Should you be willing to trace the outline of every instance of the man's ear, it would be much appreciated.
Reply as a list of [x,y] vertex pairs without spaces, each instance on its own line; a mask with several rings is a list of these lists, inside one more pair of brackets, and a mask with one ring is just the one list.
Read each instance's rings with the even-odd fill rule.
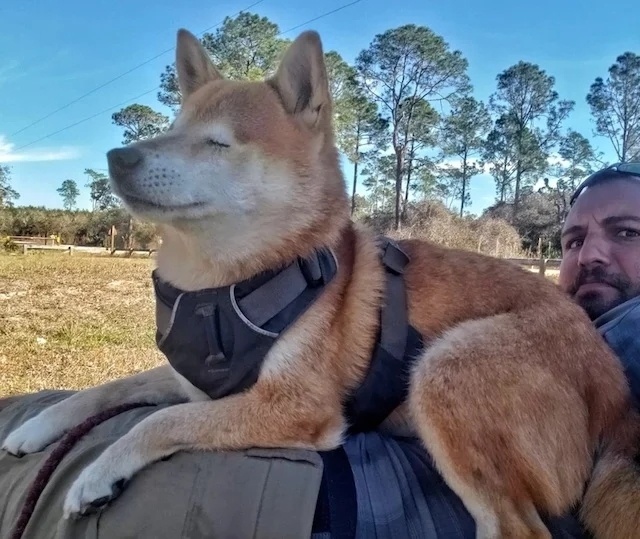
[[177,34],[176,61],[176,68],[178,80],[178,84],[183,100],[199,88],[208,82],[224,78],[212,63],[206,50],[195,36],[185,29],[180,29]]
[[314,31],[306,31],[299,35],[287,49],[275,74],[268,82],[276,89],[280,96],[286,111],[290,114],[299,116],[309,128],[318,128],[325,120],[331,116],[331,101],[329,85],[322,44],[318,33]]

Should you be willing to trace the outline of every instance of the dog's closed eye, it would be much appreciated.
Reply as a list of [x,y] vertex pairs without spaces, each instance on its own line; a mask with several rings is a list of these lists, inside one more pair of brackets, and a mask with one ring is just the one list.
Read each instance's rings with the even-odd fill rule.
[[229,148],[230,146],[231,145],[209,138],[211,139],[207,139],[207,145],[222,148]]

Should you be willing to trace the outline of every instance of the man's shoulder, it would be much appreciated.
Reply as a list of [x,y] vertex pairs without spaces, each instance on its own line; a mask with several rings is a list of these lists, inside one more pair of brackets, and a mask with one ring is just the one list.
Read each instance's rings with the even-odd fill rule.
[[638,324],[640,324],[640,295],[627,301],[615,307],[594,320],[594,325],[605,338],[632,331],[634,335],[637,333]]
[[617,355],[624,367],[635,401],[640,404],[640,296],[617,306],[594,321],[596,327],[612,350]]

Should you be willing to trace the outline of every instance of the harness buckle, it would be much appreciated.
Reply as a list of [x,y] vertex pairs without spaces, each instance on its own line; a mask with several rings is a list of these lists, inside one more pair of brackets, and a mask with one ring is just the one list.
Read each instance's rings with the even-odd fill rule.
[[399,246],[396,242],[388,238],[385,238],[382,248],[383,252],[381,259],[383,264],[393,273],[397,275],[401,275],[404,273],[404,269],[410,261],[409,257]]
[[307,259],[299,259],[298,264],[301,272],[309,287],[311,288],[315,288],[326,284],[326,280],[323,274],[321,264],[321,255],[317,251],[313,256]]

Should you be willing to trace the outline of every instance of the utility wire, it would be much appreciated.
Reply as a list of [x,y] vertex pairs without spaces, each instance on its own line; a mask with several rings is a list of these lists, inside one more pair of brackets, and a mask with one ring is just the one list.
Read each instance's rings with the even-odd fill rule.
[[[101,89],[155,60],[161,56],[175,49],[175,46],[161,52],[156,55],[98,86],[46,115],[36,120],[15,132],[10,135],[10,138],[25,131],[26,130],[78,102]],[[265,1],[266,0],[257,0],[257,1],[233,15],[235,16]],[[224,20],[209,27],[202,31],[196,35],[201,35],[224,23]]]
[[[162,88],[158,86],[137,96],[110,107],[51,133],[18,147],[13,151],[18,151],[28,147],[41,141],[49,138],[99,116],[134,101],[155,91]],[[352,6],[363,0],[353,0],[352,2],[339,6],[339,7],[315,17],[279,33],[276,37],[278,37],[297,29],[301,27]]]

